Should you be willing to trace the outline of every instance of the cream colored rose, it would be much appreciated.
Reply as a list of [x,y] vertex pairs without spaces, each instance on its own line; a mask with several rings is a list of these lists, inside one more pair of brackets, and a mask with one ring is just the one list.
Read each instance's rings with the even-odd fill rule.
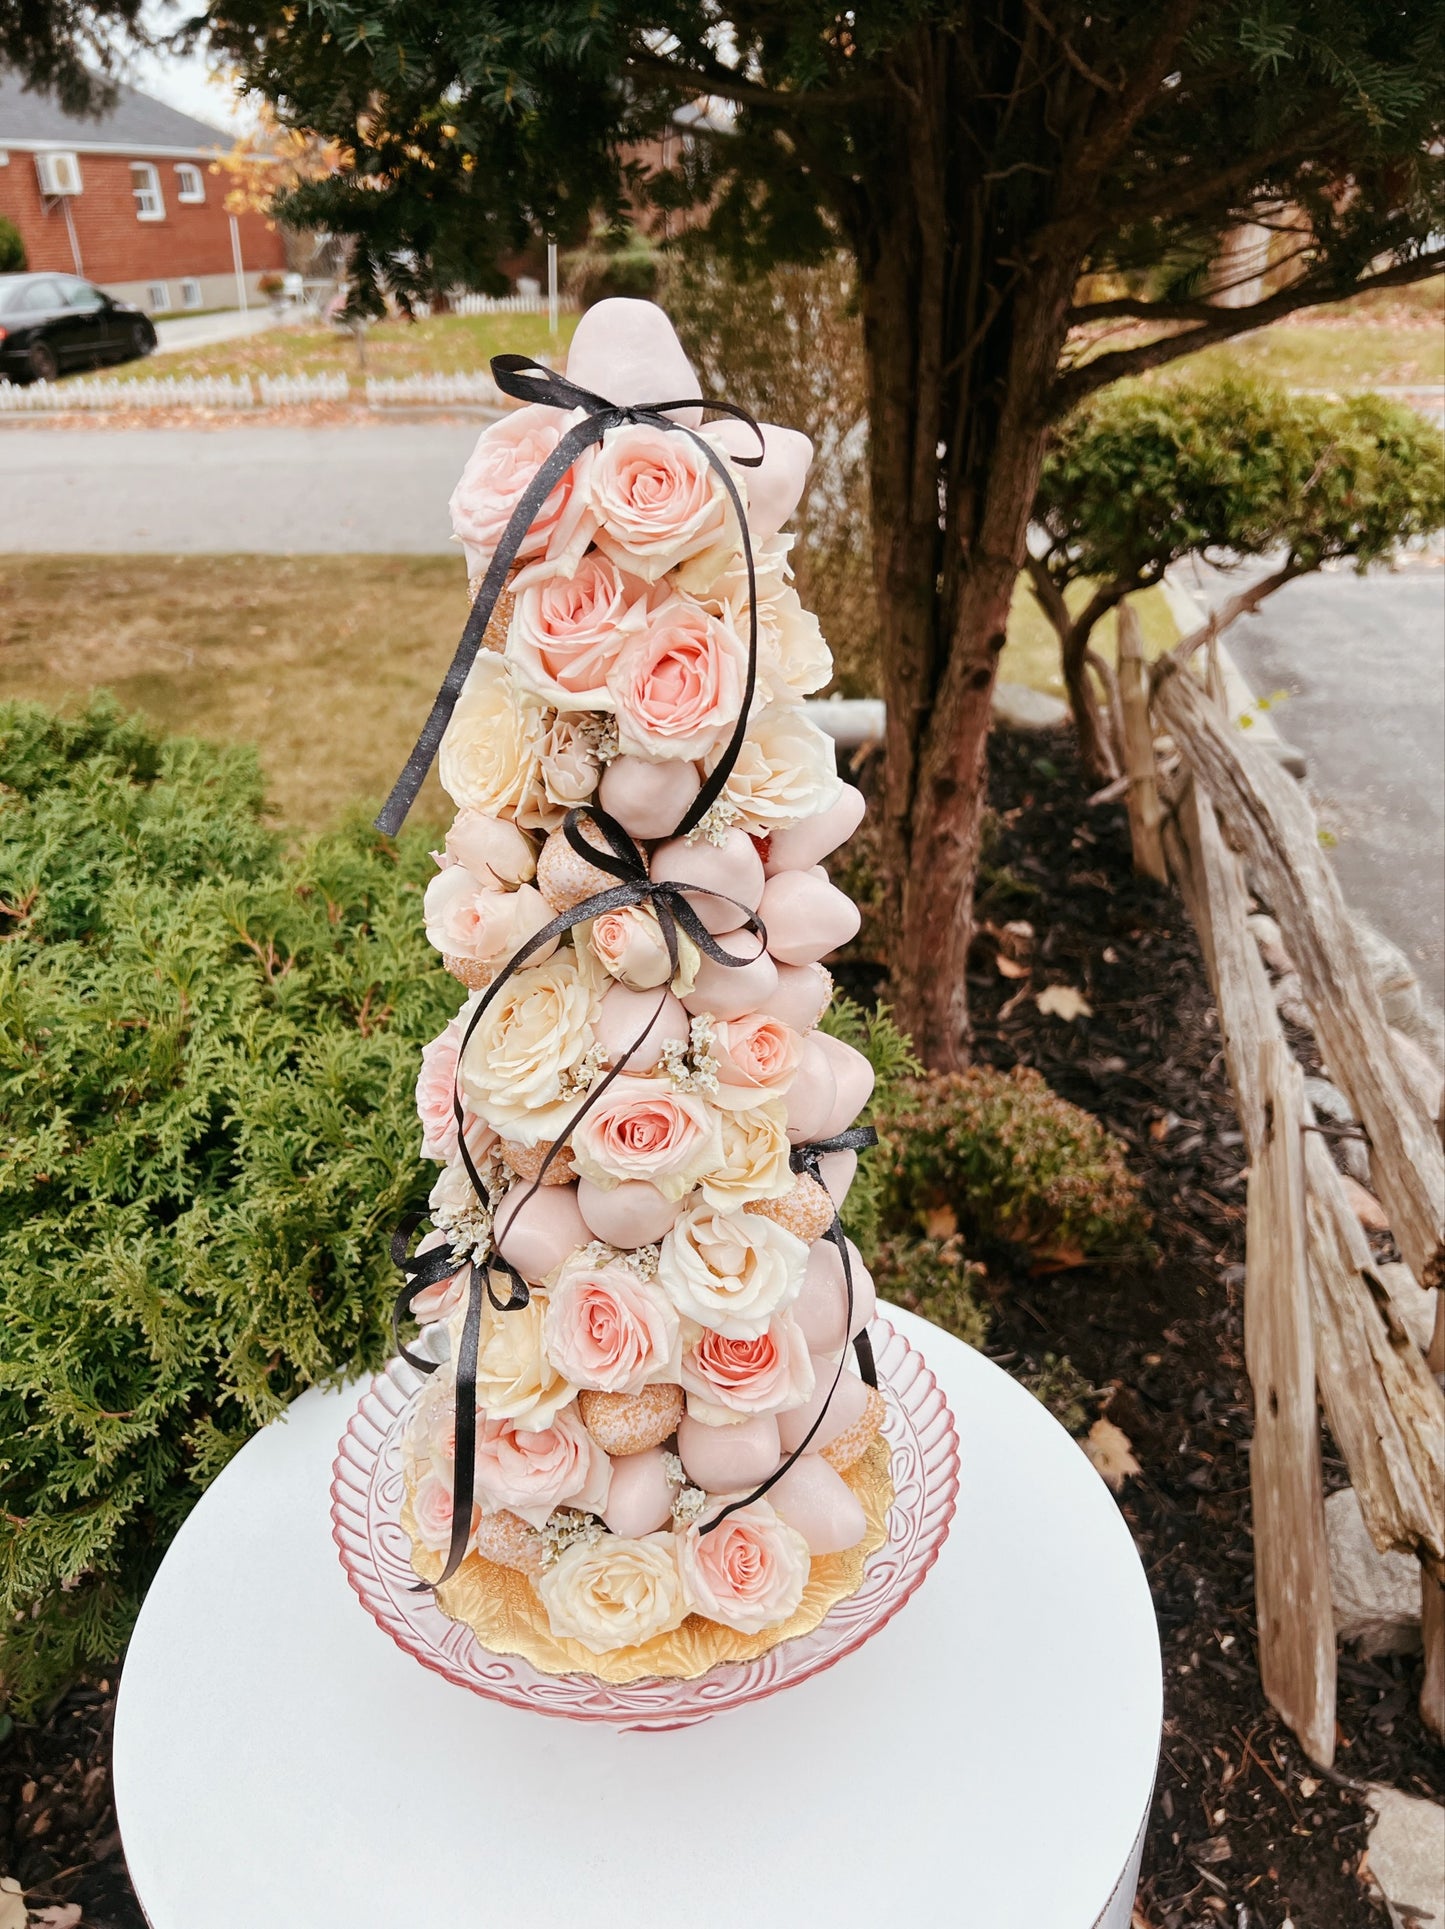
[[606,1534],[593,1543],[575,1542],[543,1571],[536,1584],[554,1636],[575,1640],[597,1655],[637,1645],[680,1625],[689,1610],[678,1568],[674,1535],[664,1531],[636,1540]]
[[504,986],[478,1021],[461,1061],[460,1084],[473,1109],[503,1137],[529,1147],[559,1134],[578,1099],[566,1086],[566,1076],[591,1049],[598,999],[579,969],[576,952],[568,946],[545,963],[519,972]]
[[781,1198],[791,1191],[795,1180],[789,1164],[790,1144],[787,1134],[786,1104],[779,1099],[743,1110],[724,1111],[720,1114],[722,1157],[719,1165],[699,1178],[700,1190],[707,1205],[723,1213],[736,1212],[752,1201]]
[[479,653],[443,736],[438,759],[438,773],[443,787],[459,808],[512,819],[540,782],[539,764],[546,740],[546,712],[539,698],[516,685],[504,660],[493,653]]
[[[543,1327],[548,1303],[546,1294],[534,1290],[525,1307],[503,1313],[483,1294],[476,1386],[477,1405],[490,1421],[511,1420],[523,1431],[549,1429],[558,1413],[574,1399],[577,1391],[552,1365],[543,1342]],[[457,1355],[463,1315],[457,1314],[449,1324],[454,1359]]]
[[798,706],[773,704],[751,719],[746,738],[722,795],[738,810],[737,826],[752,836],[763,836],[789,828],[831,806],[842,792],[833,741]]
[[804,1242],[764,1216],[744,1212],[724,1213],[704,1202],[685,1208],[662,1242],[657,1277],[680,1315],[726,1338],[743,1340],[764,1332],[776,1314],[798,1298],[806,1270],[809,1249]]
[[[816,616],[805,608],[791,585],[787,554],[795,538],[787,534],[775,537],[755,553],[755,576],[758,594],[758,682],[765,702],[792,703],[825,687],[833,675],[834,663]],[[712,586],[706,601],[717,613],[727,613],[741,637],[748,635],[748,589],[745,563],[739,558]]]

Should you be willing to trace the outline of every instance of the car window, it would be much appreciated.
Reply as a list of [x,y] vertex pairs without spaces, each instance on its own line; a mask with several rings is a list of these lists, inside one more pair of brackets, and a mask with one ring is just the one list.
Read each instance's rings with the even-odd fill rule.
[[100,290],[87,282],[74,278],[66,278],[59,284],[69,309],[80,312],[96,312],[104,306],[104,298]]
[[58,310],[64,306],[58,283],[50,278],[32,284],[21,292],[18,301],[14,304],[16,312],[33,313]]

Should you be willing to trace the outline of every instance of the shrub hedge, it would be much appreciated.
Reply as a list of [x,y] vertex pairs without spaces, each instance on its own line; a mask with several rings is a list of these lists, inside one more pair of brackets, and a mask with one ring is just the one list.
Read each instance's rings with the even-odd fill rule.
[[250,752],[159,738],[103,701],[69,721],[32,706],[0,705],[0,1060],[4,1124],[0,1196],[0,1679],[22,1712],[89,1663],[114,1659],[161,1553],[204,1486],[248,1434],[308,1384],[384,1357],[391,1286],[387,1236],[400,1215],[426,1196],[412,1102],[418,1047],[444,1023],[456,998],[422,936],[419,893],[428,867],[421,831],[394,845],[358,826],[290,855],[263,820],[260,775]]

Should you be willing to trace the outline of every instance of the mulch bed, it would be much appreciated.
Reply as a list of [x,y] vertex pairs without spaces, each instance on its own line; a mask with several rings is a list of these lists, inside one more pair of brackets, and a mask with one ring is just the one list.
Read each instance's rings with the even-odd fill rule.
[[[1283,1929],[1384,1929],[1389,1916],[1359,1880],[1370,1818],[1360,1785],[1378,1779],[1413,1794],[1439,1796],[1439,1754],[1418,1716],[1421,1658],[1340,1659],[1336,1769],[1330,1776],[1312,1765],[1262,1696],[1256,1662],[1248,1451],[1253,1419],[1242,1332],[1246,1160],[1223,1065],[1217,1021],[1197,944],[1178,898],[1133,875],[1123,808],[1092,808],[1069,740],[996,736],[991,787],[999,824],[987,857],[992,886],[984,917],[1027,920],[1035,929],[1033,977],[1024,989],[995,970],[989,944],[979,945],[970,980],[978,1055],[997,1066],[1034,1065],[1061,1095],[1098,1116],[1126,1143],[1153,1212],[1158,1264],[1095,1268],[1011,1283],[997,1293],[989,1352],[1014,1373],[1036,1370],[1046,1352],[1065,1355],[1101,1392],[1095,1407],[1127,1433],[1143,1470],[1119,1495],[1152,1587],[1165,1654],[1167,1720],[1136,1921],[1140,1929]],[[1082,990],[1094,1015],[1071,1023],[1040,1018],[1032,995],[1049,981]],[[1348,1474],[1326,1438],[1326,1483],[1341,1486]]]
[[[970,974],[979,1056],[1000,1066],[1035,1065],[1061,1095],[1097,1114],[1126,1142],[1154,1214],[1158,1262],[1089,1268],[1043,1278],[995,1278],[991,1355],[1016,1374],[1038,1370],[1046,1353],[1066,1355],[1099,1391],[1093,1407],[1127,1433],[1143,1470],[1119,1496],[1152,1587],[1166,1655],[1166,1722],[1136,1929],[1385,1929],[1389,1918],[1359,1879],[1369,1820],[1361,1786],[1378,1779],[1415,1794],[1435,1795],[1438,1759],[1418,1717],[1419,1657],[1340,1661],[1338,1765],[1330,1775],[1312,1766],[1262,1697],[1255,1655],[1248,1465],[1251,1407],[1243,1356],[1244,1158],[1222,1065],[1215,1015],[1196,944],[1178,900],[1131,874],[1126,823],[1120,808],[1086,809],[1087,785],[1065,739],[998,735],[992,767],[997,830],[988,852],[986,918],[1028,920],[1035,932],[1032,978],[1021,983],[996,972],[989,943],[981,943]],[[114,1678],[72,1690],[41,1720],[0,1739],[0,1872],[20,1881],[34,1907],[80,1903],[84,1929],[145,1929],[125,1876],[108,1773]],[[1094,1015],[1071,1022],[1040,1016],[1033,995],[1050,981],[1081,989]],[[1338,1485],[1346,1474],[1326,1442],[1328,1479]],[[870,973],[853,968],[848,988],[868,991]]]

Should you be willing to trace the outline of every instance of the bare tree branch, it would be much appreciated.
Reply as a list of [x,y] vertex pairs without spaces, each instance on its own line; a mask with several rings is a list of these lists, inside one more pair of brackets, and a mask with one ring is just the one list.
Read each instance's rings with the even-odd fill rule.
[[1243,616],[1253,613],[1263,601],[1289,582],[1311,571],[1307,566],[1292,554],[1285,564],[1256,583],[1237,593],[1209,615],[1205,622],[1180,640],[1167,655],[1181,664],[1186,661],[1200,648],[1208,645]]
[[[1329,304],[1379,289],[1409,285],[1445,270],[1444,247],[1346,285],[1308,276],[1262,301],[1240,309],[1209,309],[1210,319],[1179,334],[1102,355],[1069,370],[1055,383],[1054,404],[1065,413],[1080,401],[1110,383],[1166,365],[1204,348],[1252,331],[1306,307]],[[1163,318],[1152,308],[1147,318]]]

